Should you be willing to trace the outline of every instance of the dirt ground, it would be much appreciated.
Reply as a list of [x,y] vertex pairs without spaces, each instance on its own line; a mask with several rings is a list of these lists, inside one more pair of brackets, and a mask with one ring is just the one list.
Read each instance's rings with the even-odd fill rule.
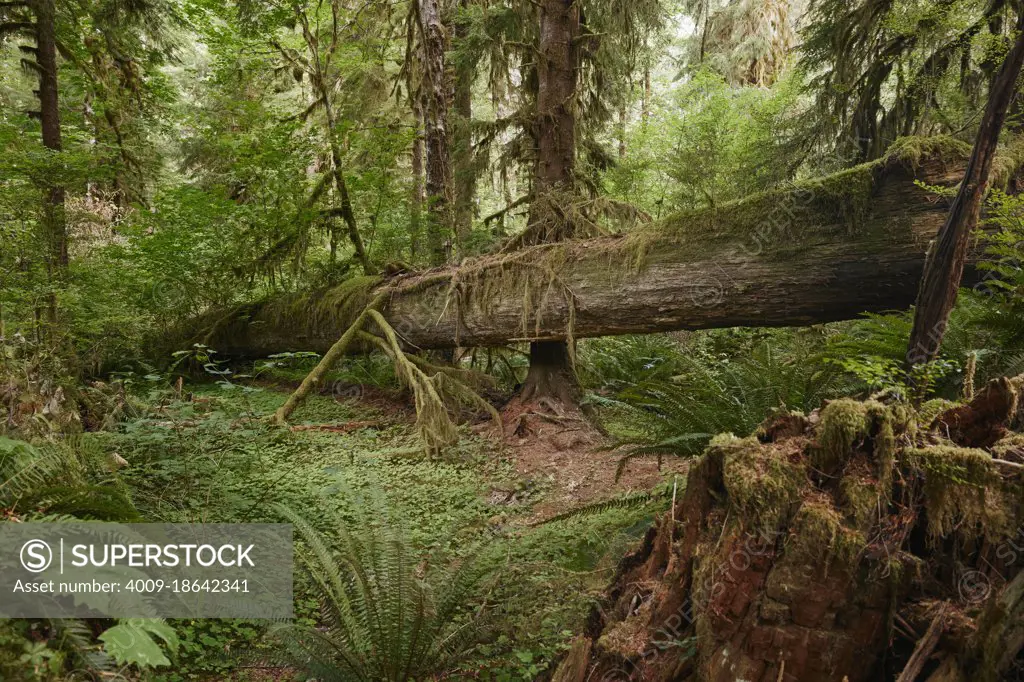
[[660,468],[657,457],[636,458],[628,463],[616,481],[616,472],[623,454],[621,449],[611,449],[612,439],[601,433],[595,425],[579,412],[567,413],[536,410],[534,406],[524,406],[513,401],[502,412],[505,433],[506,455],[515,462],[518,473],[527,480],[547,481],[553,490],[535,506],[529,522],[535,522],[580,506],[621,496],[633,492],[647,492],[666,478],[676,476],[681,484],[685,481],[689,460],[668,456],[662,459]]

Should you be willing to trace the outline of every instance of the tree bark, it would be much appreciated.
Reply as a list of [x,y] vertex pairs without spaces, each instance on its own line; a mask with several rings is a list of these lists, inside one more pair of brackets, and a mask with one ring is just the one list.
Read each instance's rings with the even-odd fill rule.
[[[475,210],[476,180],[472,142],[472,90],[475,68],[474,64],[460,66],[454,72],[454,88],[453,155],[455,190],[455,205],[454,220],[456,239],[461,256],[465,256],[465,248],[471,233]],[[455,38],[457,42],[466,38],[469,30],[469,24],[458,19],[455,23]],[[465,8],[468,4],[468,0],[461,0],[460,7]]]
[[[578,51],[576,44],[580,29],[579,8],[572,0],[544,0],[540,4],[540,41],[538,53],[538,79],[536,133],[537,155],[534,174],[534,196],[540,198],[557,193],[572,194],[572,184],[575,161],[576,135],[574,110],[578,63]],[[571,237],[575,228],[555,213],[549,201],[535,200],[531,207],[528,229],[534,230],[538,236],[533,243],[541,243]]]
[[424,139],[422,130],[423,118],[421,107],[417,103],[414,107],[414,118],[416,122],[416,130],[411,149],[411,168],[413,177],[411,203],[411,227],[410,244],[411,258],[415,263],[421,247],[422,229],[422,212],[424,201]]
[[950,313],[956,301],[972,234],[977,224],[1000,134],[1024,59],[1024,13],[1017,22],[1018,37],[993,83],[974,147],[959,191],[950,209],[948,217],[934,244],[921,282],[907,354],[907,365],[912,366],[933,360],[938,354]]
[[[577,82],[578,52],[576,44],[580,29],[579,9],[573,0],[544,0],[540,4],[540,37],[538,55],[537,132],[537,157],[534,175],[534,200],[531,206],[527,230],[534,234],[533,243],[553,242],[573,237],[574,227],[557,208],[573,196],[573,177],[575,162],[575,95]],[[530,348],[530,368],[520,396],[525,400],[553,399],[568,404],[574,403],[579,390],[567,342],[533,342]]]
[[[411,349],[496,346],[525,341],[563,341],[570,338],[742,326],[798,326],[855,318],[868,311],[878,312],[909,307],[923,269],[925,249],[943,224],[947,206],[914,182],[952,187],[962,176],[965,158],[953,159],[929,154],[916,163],[887,160],[707,211],[679,214],[631,236],[566,241],[470,260],[462,266],[367,283],[362,304],[349,304],[338,289],[277,298],[231,311],[216,310],[192,322],[173,343],[177,349],[199,339],[225,355],[262,356],[283,351],[328,350],[355,318],[346,311],[361,309],[377,291],[388,292],[385,315]],[[975,249],[967,260],[972,263],[980,253]]]
[[448,240],[452,223],[453,176],[449,137],[448,116],[450,107],[446,53],[448,46],[448,36],[443,22],[438,0],[418,0],[418,19],[420,23],[422,46],[426,160],[426,188],[428,208],[428,241],[433,265],[442,265],[448,261],[451,245]]
[[[56,45],[55,8],[54,0],[36,0],[33,5],[35,13],[36,58],[39,69],[39,92],[41,128],[43,145],[50,150],[60,152],[62,147],[59,101],[57,55]],[[44,209],[44,222],[49,243],[51,277],[61,279],[69,263],[65,215],[64,211],[65,189],[59,184],[53,184],[47,188]]]

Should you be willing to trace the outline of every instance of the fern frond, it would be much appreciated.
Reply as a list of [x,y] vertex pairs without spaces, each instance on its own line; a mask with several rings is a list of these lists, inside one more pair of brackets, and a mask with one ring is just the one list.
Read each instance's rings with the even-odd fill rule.
[[538,527],[570,519],[599,514],[614,509],[625,509],[645,506],[655,500],[664,498],[666,494],[647,492],[593,503],[572,509],[549,518],[530,524],[530,527]]
[[402,525],[391,521],[374,505],[356,505],[356,523],[338,522],[338,541],[331,544],[303,518],[287,508],[278,508],[296,526],[307,550],[303,563],[320,592],[324,617],[322,630],[291,626],[274,629],[281,644],[280,653],[287,664],[319,680],[404,682],[449,673],[477,640],[474,635],[479,629],[455,622],[485,576],[492,572],[485,564],[471,558],[454,568],[441,567],[421,578]]

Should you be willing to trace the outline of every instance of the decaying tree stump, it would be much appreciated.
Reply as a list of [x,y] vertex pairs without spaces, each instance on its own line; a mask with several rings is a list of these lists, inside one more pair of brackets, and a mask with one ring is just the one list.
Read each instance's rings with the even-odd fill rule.
[[1024,632],[1024,471],[992,456],[1022,436],[1006,430],[1016,421],[1017,399],[1024,377],[990,382],[969,405],[948,410],[927,424],[909,407],[873,401],[836,400],[808,416],[790,414],[772,418],[752,437],[718,436],[691,468],[684,496],[651,529],[640,548],[623,560],[603,610],[592,619],[589,658],[580,663],[581,644],[565,662],[593,682],[694,680],[728,682],[923,680],[941,681],[1019,679]]

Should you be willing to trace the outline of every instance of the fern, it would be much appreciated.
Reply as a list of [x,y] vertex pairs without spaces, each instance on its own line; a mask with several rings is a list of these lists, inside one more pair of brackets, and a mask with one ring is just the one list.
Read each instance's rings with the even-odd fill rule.
[[731,360],[710,360],[706,357],[682,356],[683,372],[669,381],[661,379],[640,383],[619,393],[618,400],[629,412],[640,432],[619,443],[633,446],[624,457],[625,462],[640,456],[670,455],[691,456],[701,453],[713,434],[725,432],[748,435],[774,410],[780,407],[808,411],[818,406],[825,399],[841,393],[846,384],[839,370],[824,363],[810,348],[810,344],[793,338],[788,348],[765,341],[756,344],[746,356]]
[[25,442],[0,436],[0,504],[7,506],[13,503],[16,498],[32,492],[76,468],[76,462],[72,462],[68,451],[55,447],[39,449]]
[[307,548],[304,565],[321,596],[321,628],[312,628],[296,625],[279,626],[274,632],[281,645],[282,662],[322,682],[402,682],[450,673],[486,633],[481,610],[475,615],[468,612],[468,601],[478,590],[483,580],[491,573],[490,563],[475,554],[454,567],[423,567],[398,524],[382,523],[364,510],[352,528],[339,521],[337,546],[333,546],[300,515],[284,507],[280,510],[295,525]]
[[48,621],[54,636],[56,648],[68,651],[80,668],[101,676],[105,679],[114,678],[117,667],[113,659],[95,644],[92,630],[86,622],[75,619],[52,619]]
[[[588,504],[566,511],[546,519],[532,523],[529,527],[537,527],[572,519],[596,515],[614,509],[631,509],[645,506],[656,500],[666,497],[665,492],[655,492],[641,493]],[[671,491],[667,494],[671,496]]]
[[69,438],[65,443],[48,443],[37,445],[0,436],[0,507],[25,511],[35,519],[40,513],[83,519],[128,522],[139,521],[140,517],[130,499],[126,488],[118,481],[97,484],[88,482],[83,459],[99,456],[80,438]]

